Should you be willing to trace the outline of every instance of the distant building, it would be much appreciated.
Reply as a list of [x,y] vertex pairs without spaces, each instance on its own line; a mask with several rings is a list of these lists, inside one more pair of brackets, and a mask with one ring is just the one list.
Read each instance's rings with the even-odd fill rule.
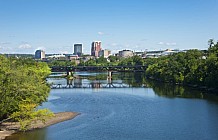
[[91,56],[93,56],[98,57],[99,55],[99,51],[101,51],[101,41],[94,41],[93,43],[92,41],[91,52]]
[[167,50],[153,51],[149,51],[145,52],[144,58],[158,58],[162,56],[166,56],[171,55],[175,53],[182,52],[179,50],[173,50],[167,49]]
[[127,58],[128,57],[132,57],[134,55],[133,51],[129,50],[121,50],[123,51],[119,51],[119,56],[122,57]]
[[69,55],[68,58],[68,60],[77,60],[79,58],[78,55]]
[[45,51],[41,50],[36,50],[35,55],[35,59],[42,59],[40,60],[45,59]]
[[[7,57],[11,57],[20,58],[35,58],[35,55],[31,54],[3,54]],[[0,54],[1,54],[1,53],[0,52]]]
[[104,58],[108,58],[110,56],[111,52],[110,50],[104,49],[106,50],[101,50],[99,53],[99,57],[103,56]]
[[135,52],[134,54],[138,56],[143,57],[143,56],[145,52]]
[[83,61],[86,62],[91,59],[95,59],[95,57],[93,56],[87,55],[84,57],[83,55]]
[[161,54],[165,51],[159,50],[161,51],[147,51],[145,57],[148,58],[158,58],[159,57],[163,55]]
[[180,52],[178,51],[180,50],[172,50],[168,49],[162,52],[162,56],[170,55],[176,53]]
[[62,54],[54,54],[47,57],[47,58],[51,60],[66,60],[66,55]]
[[82,46],[84,45],[80,44],[74,44],[74,55],[78,55],[80,57],[82,54]]

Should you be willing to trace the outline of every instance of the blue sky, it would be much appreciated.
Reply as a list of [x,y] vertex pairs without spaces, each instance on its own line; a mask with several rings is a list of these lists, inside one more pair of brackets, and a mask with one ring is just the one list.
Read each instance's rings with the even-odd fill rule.
[[48,53],[73,53],[73,43],[83,43],[84,47],[83,49],[84,53],[90,53],[91,41],[100,40],[104,49],[110,49],[114,52],[124,49],[130,49],[136,51],[174,49],[207,49],[207,41],[211,38],[218,40],[218,0],[0,0],[0,53],[34,53],[36,49],[43,49]]

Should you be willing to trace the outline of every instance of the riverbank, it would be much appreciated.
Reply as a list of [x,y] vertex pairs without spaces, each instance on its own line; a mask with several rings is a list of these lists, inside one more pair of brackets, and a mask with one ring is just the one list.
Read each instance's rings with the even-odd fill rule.
[[[54,124],[69,120],[74,118],[81,113],[71,112],[61,112],[59,113],[55,113],[55,116],[51,118],[44,123],[40,121],[37,122],[31,125],[31,126],[28,130],[28,131],[36,129],[44,128]],[[0,140],[2,140],[4,139],[8,136],[13,135],[11,134],[19,132],[19,123],[17,122],[5,122],[1,125],[0,126]]]
[[147,79],[156,81],[162,83],[174,85],[178,85],[180,86],[187,87],[197,90],[203,91],[204,93],[218,95],[218,88],[208,88],[210,87],[194,84],[188,84],[180,83],[176,83],[169,81],[165,81],[160,79],[156,79],[150,76],[146,76]]

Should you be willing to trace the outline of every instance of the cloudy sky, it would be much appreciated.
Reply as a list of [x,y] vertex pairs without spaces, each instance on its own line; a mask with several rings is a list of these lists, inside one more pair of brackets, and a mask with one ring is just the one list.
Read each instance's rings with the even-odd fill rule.
[[83,43],[84,47],[83,49],[84,53],[90,53],[91,41],[100,40],[104,49],[109,49],[113,52],[124,49],[130,49],[135,51],[172,49],[207,49],[207,41],[211,38],[218,40],[218,0],[0,0],[0,53],[34,53],[36,49],[43,49],[48,53],[73,53],[73,43]]

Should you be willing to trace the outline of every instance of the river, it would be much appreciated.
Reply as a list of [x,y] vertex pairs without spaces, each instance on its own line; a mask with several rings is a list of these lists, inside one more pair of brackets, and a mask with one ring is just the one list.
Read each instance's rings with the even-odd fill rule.
[[[43,104],[41,108],[48,108],[55,112],[72,111],[82,113],[74,119],[50,126],[46,128],[24,133],[15,134],[7,138],[7,140],[75,140],[134,140],[157,139],[190,140],[196,139],[209,140],[218,140],[218,103],[217,96],[203,93],[199,91],[186,88],[158,83],[148,81],[144,79],[142,74],[115,74],[114,81],[122,81],[123,84],[130,85],[131,88],[83,88],[61,89],[52,89],[47,102]],[[82,84],[89,82],[91,82],[84,77],[88,76],[99,77],[104,77],[104,72],[101,76],[97,73],[77,73],[84,76],[82,80],[78,82]],[[51,81],[58,83],[66,82],[66,79],[48,79]]]

